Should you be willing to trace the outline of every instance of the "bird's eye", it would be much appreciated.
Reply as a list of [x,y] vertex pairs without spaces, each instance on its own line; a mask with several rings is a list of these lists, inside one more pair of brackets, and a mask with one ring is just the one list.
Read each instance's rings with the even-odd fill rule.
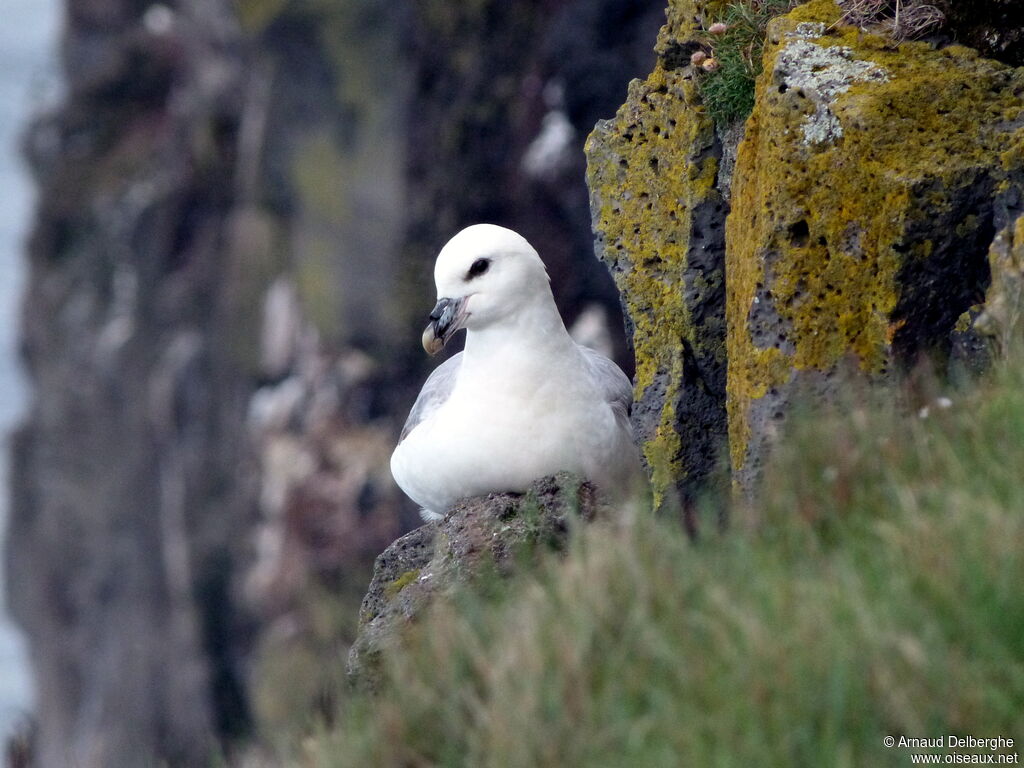
[[466,280],[472,279],[486,272],[490,264],[490,260],[485,258],[480,258],[473,262],[466,276]]

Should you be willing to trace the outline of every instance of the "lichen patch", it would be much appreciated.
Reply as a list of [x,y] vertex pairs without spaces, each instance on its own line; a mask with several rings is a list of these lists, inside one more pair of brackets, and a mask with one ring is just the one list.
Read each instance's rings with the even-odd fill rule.
[[[774,74],[781,90],[793,89],[814,102],[814,112],[806,117],[801,125],[805,145],[815,145],[834,141],[843,135],[842,125],[831,109],[832,102],[858,82],[886,82],[889,78],[888,72],[873,62],[855,59],[851,48],[843,46],[823,46],[810,42],[801,35],[787,44],[777,55]],[[798,25],[797,32],[815,34],[817,25],[805,23]]]
[[785,33],[787,38],[793,38],[814,39],[822,37],[825,33],[826,27],[823,22],[801,22],[793,31]]

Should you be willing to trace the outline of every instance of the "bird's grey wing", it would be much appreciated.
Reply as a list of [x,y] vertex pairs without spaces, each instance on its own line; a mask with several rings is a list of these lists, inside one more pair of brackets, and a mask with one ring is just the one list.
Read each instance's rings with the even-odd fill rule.
[[424,384],[409,414],[400,436],[399,443],[419,424],[427,418],[448,399],[454,386],[461,365],[463,353],[459,352],[434,370]]
[[580,346],[585,359],[589,365],[593,376],[604,393],[606,401],[611,405],[617,416],[628,424],[630,411],[633,403],[633,388],[629,379],[615,363],[603,355],[588,347]]

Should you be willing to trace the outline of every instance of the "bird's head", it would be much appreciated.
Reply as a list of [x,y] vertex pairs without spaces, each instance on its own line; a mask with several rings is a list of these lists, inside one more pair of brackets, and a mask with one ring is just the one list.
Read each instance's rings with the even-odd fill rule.
[[525,304],[551,296],[546,269],[537,252],[523,237],[511,230],[491,224],[476,224],[457,233],[442,249],[436,261],[434,273],[438,301],[430,315],[430,322],[423,334],[423,346],[430,355],[436,354],[459,328],[482,329],[505,320],[520,311]]

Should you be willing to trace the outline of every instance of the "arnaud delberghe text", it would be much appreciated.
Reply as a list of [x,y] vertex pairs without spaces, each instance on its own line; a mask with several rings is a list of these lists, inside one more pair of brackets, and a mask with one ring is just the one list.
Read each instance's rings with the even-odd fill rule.
[[993,751],[1014,748],[1014,739],[1000,736],[995,737],[979,738],[971,736],[959,736],[950,734],[933,738],[911,738],[904,736],[900,736],[895,746],[902,747],[924,749],[989,749]]

